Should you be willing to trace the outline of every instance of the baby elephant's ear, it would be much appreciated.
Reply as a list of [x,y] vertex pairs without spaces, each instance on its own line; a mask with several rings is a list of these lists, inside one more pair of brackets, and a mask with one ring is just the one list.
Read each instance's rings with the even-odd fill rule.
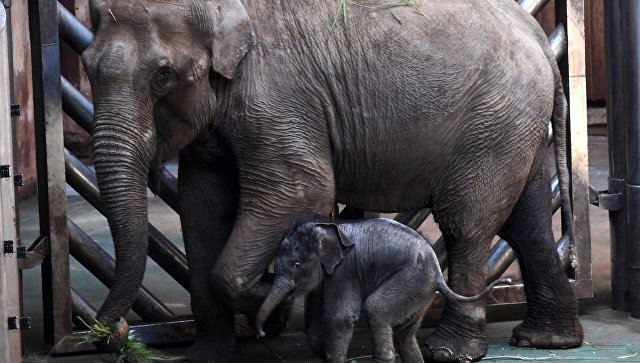
[[341,261],[346,253],[354,243],[344,235],[336,224],[328,223],[319,223],[314,226],[314,235],[316,239],[318,253],[320,261],[327,274],[332,274],[335,268]]

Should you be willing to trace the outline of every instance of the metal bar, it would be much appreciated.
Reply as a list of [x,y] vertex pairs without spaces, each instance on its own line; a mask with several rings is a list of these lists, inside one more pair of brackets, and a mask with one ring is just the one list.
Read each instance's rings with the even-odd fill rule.
[[64,77],[61,77],[62,93],[62,110],[86,131],[91,134],[92,133],[94,108],[92,103]]
[[393,219],[397,221],[414,229],[418,229],[423,222],[431,215],[431,209],[420,209],[420,210],[408,212],[400,213]]
[[627,236],[627,247],[629,266],[629,284],[631,317],[640,318],[640,175],[640,110],[637,104],[640,97],[640,51],[638,43],[640,39],[640,0],[627,0],[620,3],[620,12],[623,16],[622,31],[625,37],[623,48],[625,62],[624,71],[624,76],[626,80],[624,91],[625,98],[624,107],[626,122],[626,159],[627,171],[626,182]]
[[72,305],[73,317],[73,322],[76,327],[82,329],[87,329],[86,324],[91,324],[95,319],[97,313],[95,308],[76,291],[75,289],[71,288]]
[[529,13],[533,16],[536,16],[544,7],[550,0],[519,0],[519,5],[523,8]]
[[558,61],[564,56],[566,55],[567,47],[567,43],[566,32],[564,26],[560,23],[554,30],[548,39],[554,58]]
[[[624,103],[624,93],[626,78],[624,74],[624,59],[623,48],[625,33],[622,28],[622,16],[620,6],[620,1],[616,0],[604,1],[605,33],[606,40],[605,44],[608,94],[607,95],[607,130],[609,154],[609,167],[608,190],[610,194],[619,193],[624,194],[627,174],[626,121]],[[622,210],[609,212],[610,230],[612,306],[614,310],[625,311],[630,311],[630,298],[627,228],[627,210],[624,206]]]
[[[21,316],[20,299],[20,279],[16,254],[6,254],[0,249],[0,361],[7,362],[19,362],[21,358],[21,337],[19,333],[10,331],[7,322],[9,317]],[[13,124],[10,116],[11,96],[10,80],[12,76],[10,70],[10,47],[8,35],[8,27],[5,8],[0,5],[0,164],[9,166],[13,169],[14,161]],[[14,180],[10,177],[0,179],[0,242],[11,241],[16,249],[17,240],[15,200]]]
[[[68,224],[70,248],[71,254],[75,258],[105,285],[110,288],[112,287],[115,274],[115,259],[99,246],[96,242],[74,223],[68,219]],[[158,299],[153,295],[145,287],[141,287],[132,309],[145,320],[150,321],[156,321],[167,320],[174,316],[172,312]]]
[[[149,256],[164,270],[182,286],[188,291],[190,290],[189,280],[188,265],[185,254],[174,245],[156,229],[153,225],[149,224]],[[72,154],[65,150],[65,166],[68,183],[102,214],[104,214],[104,207],[102,203],[99,190],[96,179],[95,174]]]
[[[86,131],[92,134],[94,109],[92,103],[64,77],[61,77],[62,91],[62,103],[63,111],[75,121]],[[162,165],[157,168],[152,168],[150,172],[150,180],[149,185],[152,191],[159,196],[171,208],[179,214],[179,206],[177,184],[177,179]]]
[[93,33],[88,29],[68,10],[61,3],[57,2],[57,17],[60,37],[76,52],[80,54],[90,45],[94,37]]
[[72,331],[68,238],[66,227],[66,200],[63,155],[63,132],[61,102],[60,61],[58,26],[56,19],[57,0],[29,0],[28,4],[31,46],[32,50],[33,96],[35,123],[40,226],[41,233],[47,236],[48,246],[48,254],[42,266],[45,341],[49,344],[54,344]]

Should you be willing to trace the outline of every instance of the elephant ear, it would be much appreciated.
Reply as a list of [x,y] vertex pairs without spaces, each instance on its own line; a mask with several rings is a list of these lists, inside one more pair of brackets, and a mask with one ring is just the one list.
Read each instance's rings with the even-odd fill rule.
[[214,17],[212,47],[212,69],[217,73],[228,79],[232,79],[239,63],[250,49],[255,43],[255,36],[251,22],[247,12],[243,4],[238,0],[219,0],[213,2],[217,5],[213,11]]
[[353,242],[342,233],[336,224],[328,223],[322,223],[314,225],[314,236],[316,236],[317,249],[320,261],[327,274],[332,274],[335,268],[342,260],[346,252],[353,246]]

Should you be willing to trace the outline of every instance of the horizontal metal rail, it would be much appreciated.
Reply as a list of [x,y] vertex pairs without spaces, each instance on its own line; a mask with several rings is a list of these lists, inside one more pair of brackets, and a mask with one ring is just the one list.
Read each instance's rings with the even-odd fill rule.
[[[180,250],[160,232],[152,225],[149,222],[149,255],[156,263],[182,286],[188,291],[190,290],[189,280],[188,265],[185,254]],[[104,207],[102,203],[99,190],[94,172],[85,165],[73,155],[65,149],[65,170],[68,184],[73,188],[101,213],[104,214]]]
[[[97,243],[72,221],[68,219],[67,223],[69,234],[69,240],[70,252],[72,256],[99,280],[109,288],[112,287],[115,276],[115,259],[110,255]],[[137,297],[132,308],[143,320],[152,321],[158,321],[167,320],[175,316],[163,303],[143,286],[138,292]]]
[[544,7],[551,0],[519,0],[519,5],[533,16],[537,16]]
[[58,29],[59,35],[76,53],[81,54],[90,45],[95,35],[88,29],[68,10],[59,1],[57,4],[57,13]]
[[94,321],[97,314],[96,309],[83,297],[78,293],[75,289],[71,288],[72,310],[73,323],[77,328],[84,329],[88,329],[87,324],[92,324]]

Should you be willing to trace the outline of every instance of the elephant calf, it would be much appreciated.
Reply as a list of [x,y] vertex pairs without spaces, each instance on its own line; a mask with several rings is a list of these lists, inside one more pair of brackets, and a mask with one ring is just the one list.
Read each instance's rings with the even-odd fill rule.
[[395,331],[396,347],[403,362],[424,362],[415,336],[423,314],[436,291],[440,291],[446,298],[457,301],[476,301],[487,295],[493,285],[499,282],[510,283],[510,279],[495,281],[477,296],[465,297],[457,294],[450,289],[444,279],[435,253],[428,242],[412,229],[394,221],[380,218],[349,222],[298,221],[286,237],[277,255],[275,264],[276,280],[270,293],[260,308],[256,322],[256,332],[263,337],[262,325],[273,309],[285,299],[310,292],[324,282],[324,313],[322,318],[326,333],[324,346],[327,362],[344,362],[354,325],[363,310],[372,332],[375,362],[393,362],[395,357],[392,335]]

